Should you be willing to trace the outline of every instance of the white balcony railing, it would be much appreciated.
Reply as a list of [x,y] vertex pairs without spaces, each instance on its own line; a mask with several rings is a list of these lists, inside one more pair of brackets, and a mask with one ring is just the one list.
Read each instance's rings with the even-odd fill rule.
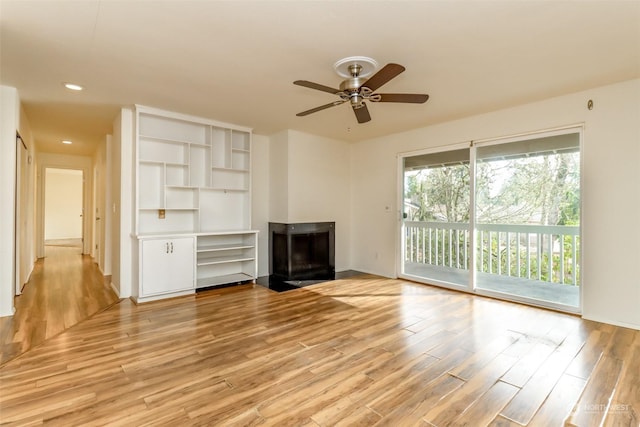
[[[580,273],[579,269],[580,247],[579,226],[514,225],[502,224],[476,224],[477,236],[476,269],[480,272],[576,286],[580,284]],[[471,253],[468,223],[427,222],[405,221],[405,262],[462,269],[469,269]]]

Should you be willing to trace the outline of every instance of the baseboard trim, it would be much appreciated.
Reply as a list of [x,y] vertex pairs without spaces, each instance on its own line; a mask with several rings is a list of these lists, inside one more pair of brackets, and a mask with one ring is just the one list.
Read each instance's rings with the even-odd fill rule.
[[587,315],[583,313],[582,318],[586,320],[609,324],[616,326],[623,327],[636,330],[640,330],[640,324],[634,324],[626,322],[623,322],[604,317],[598,316],[593,316]]
[[113,283],[112,281],[109,281],[109,284],[112,290],[114,291],[118,298],[122,299],[122,298],[119,291]]

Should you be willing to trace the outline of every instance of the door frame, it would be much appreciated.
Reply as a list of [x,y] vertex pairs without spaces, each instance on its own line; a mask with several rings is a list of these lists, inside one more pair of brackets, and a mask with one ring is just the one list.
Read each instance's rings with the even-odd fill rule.
[[38,153],[37,198],[37,226],[36,234],[37,238],[36,253],[37,258],[43,258],[45,253],[44,248],[44,199],[46,182],[45,175],[46,168],[67,169],[82,170],[83,174],[83,241],[82,254],[90,254],[91,245],[93,244],[93,239],[91,231],[91,226],[95,219],[95,214],[92,208],[92,192],[93,188],[91,168],[92,168],[92,158],[85,156],[64,155],[45,153]]
[[23,284],[23,262],[27,261],[23,255],[23,248],[29,245],[22,239],[23,229],[21,220],[26,213],[22,211],[26,201],[24,191],[27,187],[27,182],[23,182],[23,176],[26,169],[24,164],[28,165],[30,157],[29,150],[19,132],[16,132],[16,171],[15,194],[15,225],[14,248],[14,277],[15,281],[14,294],[16,296],[21,295],[23,285],[28,280],[28,276]]

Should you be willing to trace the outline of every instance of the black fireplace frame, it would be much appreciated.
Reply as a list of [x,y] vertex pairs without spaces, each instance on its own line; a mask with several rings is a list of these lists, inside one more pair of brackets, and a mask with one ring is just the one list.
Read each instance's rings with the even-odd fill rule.
[[[285,281],[300,280],[333,280],[335,276],[335,222],[293,223],[279,223],[269,222],[269,277]],[[312,254],[306,252],[318,247],[327,252],[313,259],[321,258],[321,264],[296,265],[296,260],[307,260]],[[304,243],[306,237],[309,241],[304,249],[300,250],[296,245],[300,246],[300,242]],[[317,242],[312,241],[319,238]],[[325,238],[327,239],[325,248]]]

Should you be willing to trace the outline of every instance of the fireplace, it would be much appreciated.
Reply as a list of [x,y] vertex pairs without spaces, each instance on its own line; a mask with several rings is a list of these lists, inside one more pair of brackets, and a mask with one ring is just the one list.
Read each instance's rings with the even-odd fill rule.
[[332,280],[335,276],[335,222],[320,222],[318,223],[269,223],[269,271],[270,277],[285,281],[314,280]]

